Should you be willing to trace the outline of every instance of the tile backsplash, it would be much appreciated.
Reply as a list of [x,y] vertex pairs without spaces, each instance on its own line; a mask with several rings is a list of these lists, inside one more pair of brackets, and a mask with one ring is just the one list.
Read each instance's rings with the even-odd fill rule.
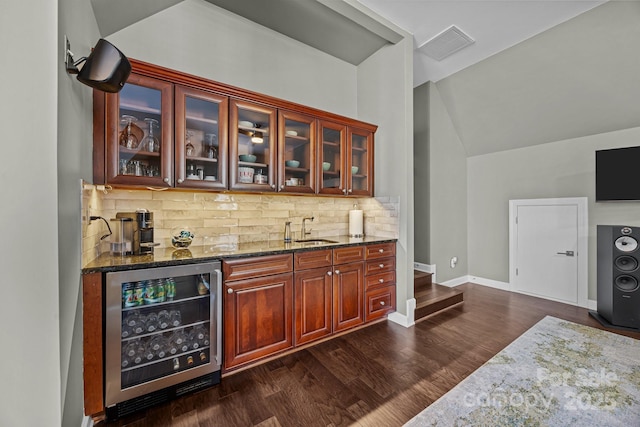
[[[187,226],[195,233],[194,245],[237,243],[282,239],[285,221],[292,221],[291,228],[296,238],[299,234],[303,217],[314,217],[314,221],[307,224],[307,229],[311,228],[311,237],[324,237],[348,234],[348,213],[356,202],[364,212],[364,232],[369,235],[397,238],[399,234],[398,219],[399,201],[397,197],[358,198],[249,194],[138,190],[110,190],[106,192],[91,189],[82,191],[83,215],[100,216],[108,221],[119,212],[131,212],[143,208],[154,213],[154,241],[162,247],[171,247],[170,232],[173,228]],[[110,250],[109,238],[99,239],[108,232],[103,220],[83,221],[82,246],[83,266],[94,259],[101,253]]]

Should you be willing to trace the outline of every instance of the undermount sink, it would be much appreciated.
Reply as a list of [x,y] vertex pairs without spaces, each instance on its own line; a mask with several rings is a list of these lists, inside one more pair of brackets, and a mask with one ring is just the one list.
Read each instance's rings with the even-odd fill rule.
[[326,239],[301,239],[299,240],[295,240],[296,243],[305,243],[318,245],[330,243],[338,243],[337,241]]

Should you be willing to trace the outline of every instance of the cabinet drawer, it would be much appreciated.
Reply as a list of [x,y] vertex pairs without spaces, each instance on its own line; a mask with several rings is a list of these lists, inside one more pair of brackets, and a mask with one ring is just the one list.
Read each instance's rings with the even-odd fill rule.
[[366,260],[387,257],[395,256],[395,250],[396,244],[393,242],[388,243],[369,245],[366,246]]
[[284,254],[282,255],[273,255],[245,258],[237,259],[223,260],[223,277],[225,281],[230,281],[268,275],[284,273],[293,271],[293,258],[292,254]]
[[365,246],[351,246],[353,247],[338,248],[333,250],[333,264],[335,265],[347,263],[351,262],[364,261]]
[[366,292],[366,306],[365,321],[371,321],[383,317],[390,312],[395,311],[395,303],[396,299],[395,292],[395,285],[394,285]]
[[390,272],[386,272],[373,275],[367,276],[365,280],[365,285],[367,290],[374,288],[391,285],[395,285],[395,270]]
[[395,271],[395,258],[386,258],[382,259],[377,259],[370,261],[366,261],[365,272],[366,275],[375,274],[382,272]]
[[294,268],[296,271],[315,268],[326,267],[330,267],[332,264],[332,252],[330,248],[326,250],[320,250],[294,253]]

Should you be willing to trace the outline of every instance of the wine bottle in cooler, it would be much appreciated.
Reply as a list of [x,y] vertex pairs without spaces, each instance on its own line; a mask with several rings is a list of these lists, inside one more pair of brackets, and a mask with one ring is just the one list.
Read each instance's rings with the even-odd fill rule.
[[155,355],[159,358],[164,358],[167,354],[168,349],[167,348],[167,344],[166,340],[162,334],[153,337],[150,341],[150,346]]
[[158,314],[154,312],[152,312],[147,315],[145,322],[146,331],[150,333],[156,331],[159,327],[159,321]]
[[161,310],[158,314],[158,324],[160,329],[163,330],[169,327],[170,326],[171,318],[170,314],[168,310]]
[[144,347],[144,361],[149,361],[153,360],[156,354],[157,353],[153,350],[153,346],[151,340],[148,340]]

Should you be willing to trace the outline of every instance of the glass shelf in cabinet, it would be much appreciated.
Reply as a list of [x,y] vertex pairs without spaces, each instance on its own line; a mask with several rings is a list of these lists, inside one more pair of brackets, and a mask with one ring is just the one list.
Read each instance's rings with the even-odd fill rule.
[[259,167],[266,167],[269,165],[262,163],[256,163],[240,161],[238,163],[239,166]]
[[155,114],[159,116],[161,115],[161,110],[156,108],[151,107],[137,104],[133,103],[121,102],[119,107],[121,112],[124,110],[148,114]]
[[339,147],[339,143],[338,142],[328,141],[324,141],[321,143],[325,146],[332,147]]

